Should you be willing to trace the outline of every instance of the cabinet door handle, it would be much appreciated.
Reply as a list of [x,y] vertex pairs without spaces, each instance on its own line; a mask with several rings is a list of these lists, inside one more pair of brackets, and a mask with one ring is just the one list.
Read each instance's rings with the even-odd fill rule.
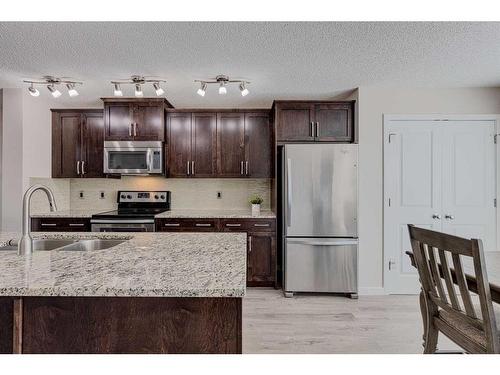
[[82,227],[86,225],[83,223],[69,223],[69,226],[72,227]]
[[85,166],[85,161],[82,161],[81,164],[82,175],[84,175],[86,173],[84,168]]
[[76,168],[77,175],[80,175],[80,165],[81,161],[77,161]]
[[50,227],[54,227],[58,225],[55,223],[41,223],[41,226]]
[[320,135],[320,123],[318,122],[316,122],[316,137],[319,137]]
[[190,173],[190,163],[191,162],[187,161],[187,174],[189,177]]
[[271,225],[268,223],[264,224],[254,224],[254,227],[268,227]]
[[252,236],[247,237],[249,238],[249,253],[252,252]]
[[242,160],[240,163],[240,175],[243,175],[244,173],[243,168],[244,168],[243,164],[244,166],[244,162]]
[[248,177],[249,173],[249,163],[247,160],[245,163],[245,173]]
[[191,161],[191,171],[192,175],[195,175],[195,162],[193,161]]
[[138,136],[137,135],[137,125],[139,124],[135,123],[134,124],[134,137]]
[[314,122],[311,121],[310,124],[310,136],[313,137],[314,137]]
[[129,135],[131,138],[132,134],[133,122],[132,124],[131,122],[129,129]]
[[242,224],[236,223],[226,223],[226,227],[241,227]]
[[198,227],[210,227],[213,225],[209,223],[196,223],[195,226]]
[[167,227],[178,227],[181,225],[178,223],[164,223],[164,226]]

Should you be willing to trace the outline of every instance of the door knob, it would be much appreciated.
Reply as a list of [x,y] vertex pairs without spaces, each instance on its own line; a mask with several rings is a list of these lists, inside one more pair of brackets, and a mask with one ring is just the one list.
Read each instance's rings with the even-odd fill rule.
[[433,214],[432,217],[434,219],[441,219],[441,215],[437,214]]
[[449,214],[446,214],[445,217],[446,219],[453,220],[454,218],[454,216]]

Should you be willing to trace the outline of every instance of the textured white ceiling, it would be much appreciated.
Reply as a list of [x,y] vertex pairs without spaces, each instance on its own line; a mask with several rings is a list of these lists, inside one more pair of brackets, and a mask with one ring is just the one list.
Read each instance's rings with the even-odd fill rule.
[[[178,23],[172,22],[158,23],[146,22],[101,23],[0,23],[0,87],[22,87],[22,78],[35,78],[48,74],[78,78],[85,82],[78,98],[68,98],[65,93],[58,101],[78,105],[99,105],[99,97],[112,95],[111,79],[128,78],[132,74],[154,75],[166,78],[166,97],[177,107],[251,107],[270,106],[273,99],[291,99],[296,98],[327,99],[360,86],[439,87],[500,86],[500,23],[320,23],[316,22],[288,23]],[[250,80],[250,94],[242,99],[236,87],[229,89],[227,96],[219,96],[212,86],[203,99],[195,93],[198,86],[192,80],[212,77],[221,73]],[[146,88],[145,95],[154,96],[153,88]],[[42,90],[42,95],[48,95],[48,90]],[[134,95],[130,86],[127,93]]]

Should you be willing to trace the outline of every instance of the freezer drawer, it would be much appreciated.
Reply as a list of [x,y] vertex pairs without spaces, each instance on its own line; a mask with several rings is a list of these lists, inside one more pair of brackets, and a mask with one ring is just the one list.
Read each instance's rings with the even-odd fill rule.
[[306,238],[287,238],[285,245],[285,265],[284,286],[285,292],[318,292],[341,293],[357,293],[358,286],[357,281],[357,257],[358,239]]

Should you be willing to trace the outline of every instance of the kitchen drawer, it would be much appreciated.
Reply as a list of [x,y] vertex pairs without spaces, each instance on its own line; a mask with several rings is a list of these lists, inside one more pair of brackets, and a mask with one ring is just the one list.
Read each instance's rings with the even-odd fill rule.
[[32,231],[57,232],[85,232],[90,231],[90,219],[86,218],[31,218],[31,225]]
[[171,218],[167,219],[156,219],[156,231],[163,232],[203,232],[207,231],[209,232],[218,230],[218,220],[213,218],[205,219],[186,219],[182,218],[180,219]]
[[222,231],[226,231],[263,232],[274,232],[276,229],[275,219],[221,219],[220,223],[220,227]]

